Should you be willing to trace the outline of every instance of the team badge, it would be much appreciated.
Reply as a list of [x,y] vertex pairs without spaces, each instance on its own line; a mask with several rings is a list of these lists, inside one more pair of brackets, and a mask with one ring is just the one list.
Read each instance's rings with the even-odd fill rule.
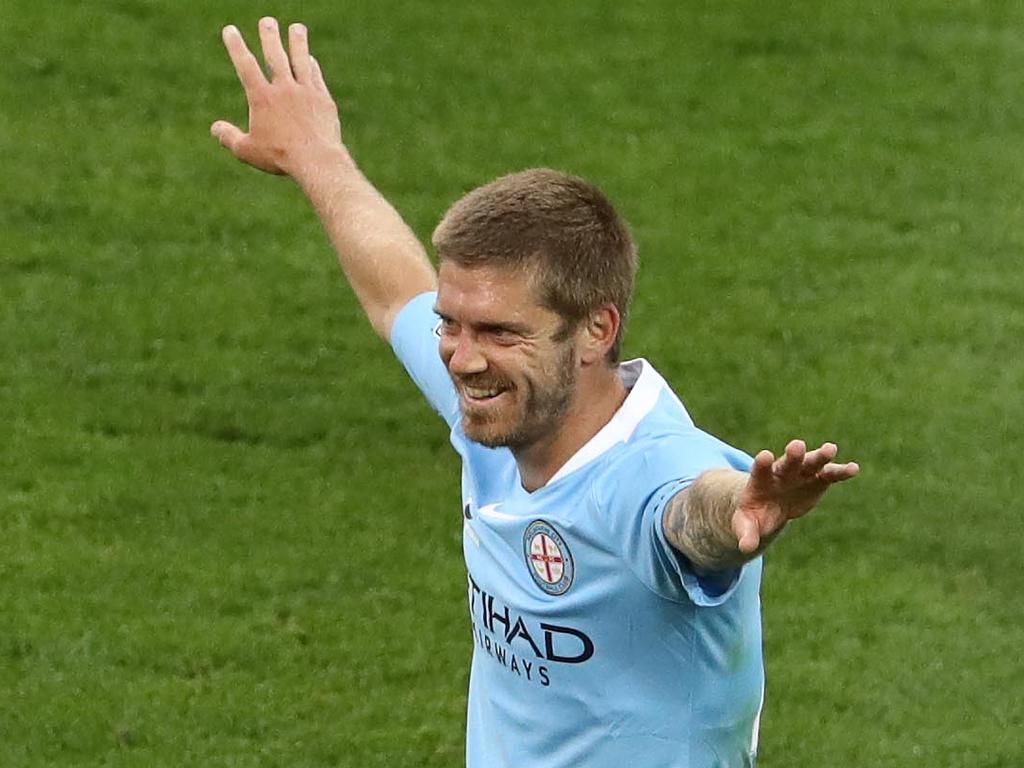
[[535,520],[527,527],[524,536],[524,552],[528,569],[536,584],[545,592],[551,595],[560,595],[566,592],[572,584],[574,573],[574,567],[572,557],[568,547],[562,537],[553,527],[543,520]]

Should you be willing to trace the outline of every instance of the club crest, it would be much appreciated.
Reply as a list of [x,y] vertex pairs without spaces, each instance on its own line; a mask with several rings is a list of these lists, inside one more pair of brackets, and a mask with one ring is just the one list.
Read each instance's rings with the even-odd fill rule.
[[552,595],[563,595],[572,584],[574,575],[574,565],[568,546],[560,535],[553,527],[543,520],[535,520],[527,527],[524,536],[524,553],[528,569],[536,584],[546,593]]

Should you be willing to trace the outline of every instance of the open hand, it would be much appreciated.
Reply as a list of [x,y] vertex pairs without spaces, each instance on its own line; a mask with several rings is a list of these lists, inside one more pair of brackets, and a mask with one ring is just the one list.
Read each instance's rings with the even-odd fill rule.
[[327,153],[343,149],[338,111],[325,83],[319,64],[309,53],[307,29],[303,24],[291,24],[288,30],[288,54],[284,50],[276,18],[264,17],[258,24],[264,59],[271,75],[268,80],[236,26],[226,26],[222,33],[223,41],[243,87],[249,107],[249,131],[245,132],[231,123],[219,119],[211,127],[211,133],[239,159],[265,172],[290,175],[298,180],[302,175],[314,171]]
[[771,451],[765,450],[757,454],[747,484],[738,492],[732,525],[741,553],[750,554],[765,546],[790,520],[803,516],[813,508],[831,485],[852,478],[859,473],[859,465],[853,462],[842,464],[832,462],[838,451],[836,444],[824,443],[819,449],[808,451],[803,440],[793,440],[786,447],[782,456],[776,460]]

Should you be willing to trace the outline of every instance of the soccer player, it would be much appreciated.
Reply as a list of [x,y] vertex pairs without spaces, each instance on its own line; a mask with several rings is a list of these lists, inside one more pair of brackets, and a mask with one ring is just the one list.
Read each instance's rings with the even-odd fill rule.
[[808,513],[831,485],[857,475],[856,463],[836,463],[837,447],[828,442],[813,450],[793,439],[778,458],[765,449],[753,459],[698,429],[662,377],[645,360],[618,361],[633,284],[636,251],[627,227],[599,190],[581,179],[544,169],[505,176],[471,192],[452,206],[432,235],[440,267],[436,273],[413,233],[358,169],[342,141],[338,114],[301,24],[290,25],[286,52],[275,19],[263,18],[258,25],[268,78],[234,26],[222,35],[249,102],[249,132],[220,120],[210,130],[239,159],[266,172],[290,175],[308,196],[375,331],[390,344],[418,386],[450,427],[451,441],[463,460],[464,548],[474,649],[468,702],[467,763],[471,768],[620,768],[625,765],[698,768],[753,765],[763,693],[759,591],[762,552],[790,520]]

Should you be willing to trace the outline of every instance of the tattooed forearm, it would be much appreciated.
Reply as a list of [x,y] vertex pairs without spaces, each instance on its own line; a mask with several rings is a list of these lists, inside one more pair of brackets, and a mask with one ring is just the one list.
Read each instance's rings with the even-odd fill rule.
[[739,551],[737,539],[732,527],[732,519],[736,506],[736,496],[746,483],[748,475],[730,470],[715,470],[704,473],[687,489],[673,498],[666,507],[663,519],[665,534],[671,545],[684,554],[697,569],[709,571],[720,571],[738,567],[752,557]]

